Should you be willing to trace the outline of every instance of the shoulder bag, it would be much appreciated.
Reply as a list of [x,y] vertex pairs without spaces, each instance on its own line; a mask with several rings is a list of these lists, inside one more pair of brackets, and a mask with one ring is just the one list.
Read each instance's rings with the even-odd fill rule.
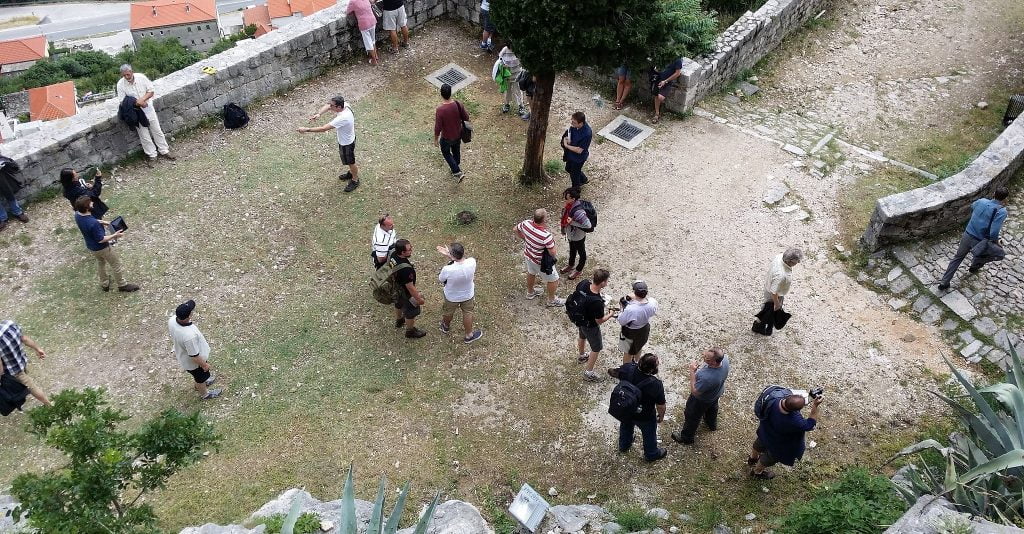
[[975,263],[986,263],[994,261],[999,261],[1005,258],[1005,251],[997,242],[990,240],[987,236],[990,235],[992,225],[994,221],[994,217],[1001,208],[997,208],[993,210],[988,227],[986,232],[986,237],[977,243],[971,250],[972,255],[975,259]]
[[[462,142],[466,143],[470,143],[472,140],[473,128],[471,122],[468,120],[462,120],[461,138]],[[460,101],[455,101],[460,111],[460,120],[463,114],[468,117],[468,113],[465,110]]]

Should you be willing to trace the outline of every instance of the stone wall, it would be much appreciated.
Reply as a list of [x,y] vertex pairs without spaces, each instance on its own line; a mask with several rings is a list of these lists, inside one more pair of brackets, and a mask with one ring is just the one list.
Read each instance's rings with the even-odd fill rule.
[[[363,49],[354,17],[346,17],[347,0],[256,39],[240,41],[235,47],[191,66],[154,81],[156,96],[153,101],[165,134],[172,135],[197,125],[206,117],[220,112],[224,104],[234,102],[243,105],[292,87],[355,55],[361,57]],[[22,167],[21,179],[26,185],[19,194],[20,198],[30,197],[55,181],[61,168],[116,162],[140,149],[139,137],[117,119],[118,100],[114,99],[82,109],[75,117],[47,122],[38,133],[0,145],[0,153],[16,160]],[[415,28],[447,13],[451,2],[444,0],[415,0],[407,3],[409,26]],[[217,72],[212,75],[203,74],[202,66],[213,66]],[[387,39],[386,32],[378,31],[378,40]]]
[[904,240],[916,239],[941,233],[961,226],[970,218],[971,202],[989,195],[995,187],[1006,185],[1024,163],[1024,118],[1018,118],[975,160],[962,171],[943,180],[909,191],[888,196],[878,200],[869,224],[860,242],[869,250],[876,250],[884,246]]
[[219,41],[221,37],[219,24],[217,20],[211,20],[198,23],[193,23],[131,31],[134,44],[137,49],[143,39],[163,40],[170,38],[176,38],[185,47],[198,52],[205,52],[209,50]]
[[[695,104],[707,96],[723,88],[745,70],[752,67],[779,44],[785,37],[823,9],[828,0],[769,0],[754,13],[747,12],[718,36],[711,51],[694,59],[684,58],[682,74],[678,80],[678,87],[665,102],[671,111],[682,112],[691,110]],[[637,85],[645,85],[645,79],[639,79]]]
[[14,93],[10,93],[2,96],[3,104],[7,118],[16,118],[20,115],[29,113],[29,109],[28,91],[24,90]]

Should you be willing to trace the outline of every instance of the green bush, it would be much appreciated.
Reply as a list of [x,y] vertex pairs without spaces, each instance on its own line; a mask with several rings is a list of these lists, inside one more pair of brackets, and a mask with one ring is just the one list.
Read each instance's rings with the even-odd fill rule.
[[872,534],[881,532],[902,515],[906,508],[905,502],[901,499],[888,479],[882,476],[871,475],[865,468],[853,468],[845,472],[836,486],[820,493],[810,501],[793,505],[786,516],[782,518],[778,534],[830,534],[839,532],[846,533]]
[[[315,514],[307,512],[300,515],[294,527],[293,534],[312,534],[320,531],[320,518]],[[280,534],[286,517],[286,514],[276,514],[265,518],[262,524],[266,525],[265,534]]]

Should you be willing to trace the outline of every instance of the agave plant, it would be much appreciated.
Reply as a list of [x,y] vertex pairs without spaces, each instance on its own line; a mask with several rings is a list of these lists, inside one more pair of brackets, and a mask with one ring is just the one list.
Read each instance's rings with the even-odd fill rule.
[[959,509],[990,520],[1010,524],[1021,524],[1024,519],[1024,406],[1024,373],[1019,356],[1011,345],[1010,350],[1012,365],[1002,382],[978,389],[969,381],[944,357],[953,374],[966,391],[973,405],[967,406],[959,401],[937,392],[931,392],[954,409],[966,431],[951,434],[948,447],[931,438],[902,449],[893,459],[930,450],[938,451],[946,461],[944,466],[929,465],[923,461],[912,463],[906,471],[906,483],[896,485],[901,494],[911,503],[922,494],[942,495],[956,505]]
[[[386,479],[382,476],[367,529],[365,534],[396,534],[398,530],[407,495],[409,490],[409,483],[405,484],[399,495],[392,511],[385,523],[383,513],[385,499]],[[337,534],[357,534],[357,522],[353,481],[353,469],[350,464],[343,492],[339,519],[337,523]],[[436,494],[416,524],[414,534],[424,534],[432,519],[440,494]],[[293,534],[294,527],[300,514],[300,501],[296,498],[282,526],[281,534]]]

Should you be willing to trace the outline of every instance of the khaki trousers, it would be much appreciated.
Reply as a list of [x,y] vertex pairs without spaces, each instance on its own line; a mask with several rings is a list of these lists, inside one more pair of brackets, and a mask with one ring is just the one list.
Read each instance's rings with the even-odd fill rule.
[[45,397],[41,390],[37,387],[29,373],[28,367],[26,365],[25,369],[18,374],[13,376],[13,379],[25,386],[34,397],[38,398]]
[[107,272],[107,266],[109,265],[116,287],[120,287],[126,284],[123,275],[120,261],[110,245],[99,251],[93,251],[93,254],[97,261],[98,265],[98,273],[102,288],[110,288],[110,279]]
[[149,122],[149,127],[138,126],[138,132],[144,153],[150,158],[156,158],[158,154],[169,154],[169,147],[164,134],[161,129],[157,115],[151,102],[147,107],[142,108]]

